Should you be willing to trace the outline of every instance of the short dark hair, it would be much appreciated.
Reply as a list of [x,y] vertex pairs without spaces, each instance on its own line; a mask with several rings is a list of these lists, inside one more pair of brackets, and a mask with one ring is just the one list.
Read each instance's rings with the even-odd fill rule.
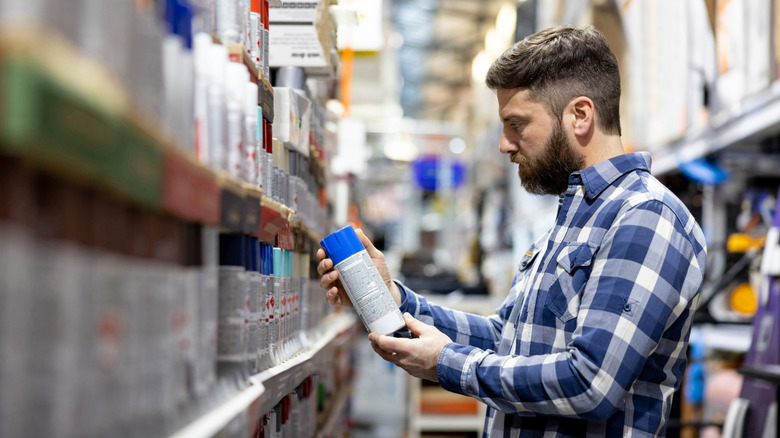
[[545,104],[553,115],[560,119],[566,105],[576,97],[585,96],[593,100],[600,127],[607,134],[621,134],[619,110],[621,89],[617,59],[602,34],[591,25],[583,28],[565,27],[549,28],[529,36],[509,48],[491,65],[485,80],[487,86],[492,90],[503,89],[528,88],[531,98]]

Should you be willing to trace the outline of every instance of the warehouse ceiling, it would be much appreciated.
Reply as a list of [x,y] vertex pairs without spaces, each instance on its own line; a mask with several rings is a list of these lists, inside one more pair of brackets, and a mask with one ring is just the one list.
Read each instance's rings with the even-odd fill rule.
[[400,93],[400,102],[405,116],[419,119],[450,120],[463,101],[463,94],[470,86],[472,60],[484,46],[485,34],[494,23],[501,3],[496,1],[472,0],[393,0],[391,6],[391,19],[394,27],[404,40],[398,51],[399,68],[403,83]]

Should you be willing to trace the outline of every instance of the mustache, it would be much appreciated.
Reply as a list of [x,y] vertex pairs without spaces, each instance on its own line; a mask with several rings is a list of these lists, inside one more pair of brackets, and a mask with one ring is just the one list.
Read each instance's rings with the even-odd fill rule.
[[525,157],[521,155],[517,152],[511,152],[510,155],[510,160],[512,163],[519,164],[527,164],[529,160]]

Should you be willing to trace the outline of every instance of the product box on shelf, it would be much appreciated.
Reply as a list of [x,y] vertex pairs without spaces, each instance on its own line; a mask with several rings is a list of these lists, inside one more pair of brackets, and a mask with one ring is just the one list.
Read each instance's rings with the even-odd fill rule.
[[770,27],[772,23],[771,11],[772,7],[772,0],[751,0],[744,2],[745,38],[745,96],[753,95],[765,90],[769,87],[772,79],[771,74],[771,45],[772,31]]
[[220,226],[225,229],[234,232],[243,232],[246,215],[245,208],[246,204],[243,187],[238,182],[220,173],[221,201],[221,215]]
[[289,147],[296,150],[305,156],[309,156],[310,107],[311,109],[311,102],[301,91],[290,88],[282,87],[276,87],[274,103],[276,120],[273,126],[273,136],[280,141],[284,143]]
[[339,61],[339,56],[336,48],[335,25],[329,14],[329,6],[333,4],[333,0],[322,0],[318,2],[283,2],[282,8],[270,8],[270,44],[269,63],[271,67],[291,66],[304,67],[310,76],[335,76]]
[[687,3],[689,16],[688,24],[689,51],[687,73],[688,77],[686,90],[687,102],[687,112],[688,133],[693,136],[707,128],[709,121],[709,106],[711,97],[708,93],[716,79],[716,60],[714,32],[710,23],[707,7],[703,2],[691,2]]
[[227,50],[230,62],[233,62],[243,64],[248,68],[250,75],[250,80],[253,82],[257,82],[263,78],[263,72],[258,69],[257,66],[246,52],[243,45],[239,44],[227,44],[224,45]]
[[335,59],[339,57],[335,51],[335,47],[325,49],[319,41],[317,30],[313,24],[271,24],[270,32],[270,67],[291,66],[304,67],[308,73],[315,75],[330,76],[335,73]]
[[283,0],[280,5],[269,7],[269,18],[271,23],[313,23],[316,18],[316,9],[319,2],[321,1],[315,0],[303,2],[295,1]]
[[265,77],[258,83],[260,98],[259,104],[262,108],[262,116],[265,121],[270,124],[274,123],[274,89],[269,81]]
[[718,0],[716,4],[715,23],[715,32],[718,76],[716,84],[715,96],[718,113],[726,112],[731,108],[737,108],[745,95],[746,85],[746,43],[745,0]]
[[771,75],[772,80],[775,81],[780,80],[780,0],[773,0],[772,8],[771,27]]
[[245,187],[245,206],[244,233],[256,236],[260,228],[261,220],[261,213],[262,191],[252,188]]

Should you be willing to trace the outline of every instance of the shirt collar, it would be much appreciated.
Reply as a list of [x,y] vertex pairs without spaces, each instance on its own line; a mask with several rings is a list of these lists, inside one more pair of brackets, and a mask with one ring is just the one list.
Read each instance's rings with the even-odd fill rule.
[[601,162],[580,171],[572,173],[569,178],[569,184],[583,184],[586,199],[592,199],[596,197],[605,189],[625,174],[635,170],[641,170],[649,172],[651,164],[651,157],[649,152],[638,152],[634,153],[624,154]]

